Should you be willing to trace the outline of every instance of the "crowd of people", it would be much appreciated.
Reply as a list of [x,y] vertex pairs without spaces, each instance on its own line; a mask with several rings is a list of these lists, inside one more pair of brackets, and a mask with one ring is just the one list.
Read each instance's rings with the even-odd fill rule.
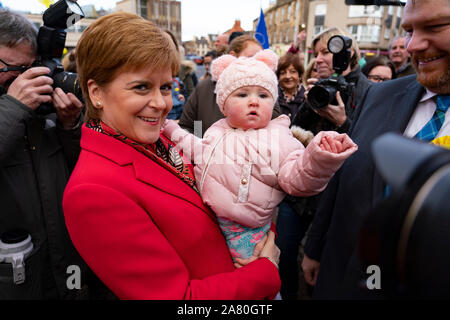
[[[312,57],[307,59],[306,31],[302,28],[288,51],[279,57],[273,51],[263,48],[253,36],[237,33],[219,35],[212,50],[204,56],[205,74],[198,80],[193,62],[184,59],[184,50],[171,33],[136,15],[120,12],[100,17],[84,31],[74,50],[61,61],[66,71],[77,72],[83,98],[54,87],[49,68],[32,66],[38,55],[36,27],[24,17],[7,9],[0,10],[0,202],[0,250],[23,243],[29,234],[34,248],[24,256],[24,281],[17,281],[16,264],[0,260],[0,299],[109,299],[298,300],[302,275],[314,299],[386,299],[383,290],[370,290],[363,286],[368,277],[358,249],[358,235],[363,220],[379,202],[389,196],[389,187],[376,170],[370,151],[372,141],[384,133],[391,131],[439,145],[450,132],[450,2],[446,0],[407,0],[402,21],[405,35],[392,39],[387,56],[362,57],[357,41],[352,41],[348,66],[342,73],[345,89],[337,90],[329,104],[319,108],[311,102],[312,89],[336,73],[327,43],[335,35],[353,38],[347,31],[332,27],[314,36],[311,43]],[[74,288],[68,285],[68,267],[78,267],[82,280]],[[40,111],[43,104],[52,105],[51,113]]]

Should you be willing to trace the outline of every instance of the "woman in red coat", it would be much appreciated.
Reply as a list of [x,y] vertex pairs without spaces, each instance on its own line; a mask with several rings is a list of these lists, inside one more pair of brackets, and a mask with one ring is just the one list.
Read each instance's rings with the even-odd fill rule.
[[85,30],[76,48],[79,78],[86,102],[86,124],[82,127],[81,150],[78,162],[65,191],[63,205],[67,226],[72,240],[79,253],[104,284],[121,299],[272,299],[281,287],[277,267],[279,253],[271,233],[258,258],[239,269],[234,266],[226,244],[213,214],[203,203],[197,191],[190,163],[180,156],[168,139],[160,134],[160,128],[172,106],[171,94],[172,74],[179,66],[178,55],[170,39],[158,28],[151,23],[135,15],[124,13],[117,13],[102,17]]

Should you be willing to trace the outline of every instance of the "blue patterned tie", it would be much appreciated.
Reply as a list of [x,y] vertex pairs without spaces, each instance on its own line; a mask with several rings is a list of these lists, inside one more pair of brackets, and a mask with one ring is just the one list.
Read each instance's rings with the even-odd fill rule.
[[425,141],[432,141],[436,136],[443,124],[445,119],[445,114],[449,107],[450,103],[450,95],[437,95],[436,110],[431,119],[425,125],[415,136],[417,139]]
[[[445,120],[445,114],[449,107],[450,103],[450,95],[437,95],[436,110],[431,118],[424,126],[415,136],[415,138],[420,140],[427,141],[431,141],[435,138],[442,126]],[[386,185],[384,195],[386,199],[391,193],[391,189],[389,185]]]

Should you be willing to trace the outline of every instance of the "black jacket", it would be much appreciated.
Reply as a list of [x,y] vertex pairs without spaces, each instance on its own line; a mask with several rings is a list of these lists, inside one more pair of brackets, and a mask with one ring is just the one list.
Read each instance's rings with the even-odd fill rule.
[[278,90],[278,103],[282,114],[288,115],[287,116],[291,119],[291,125],[298,111],[301,107],[305,101],[305,99],[304,94],[305,90],[303,86],[301,86],[299,91],[293,100],[289,102],[287,102],[281,89],[279,85]]
[[321,262],[319,273],[314,292],[314,298],[325,299],[360,298],[378,298],[384,296],[382,290],[361,290],[361,284],[365,285],[368,275],[366,271],[360,264],[358,250],[358,233],[363,220],[384,197],[385,184],[376,170],[371,153],[371,144],[375,138],[387,132],[403,133],[425,89],[416,80],[416,75],[385,82],[370,87],[362,98],[354,116],[354,123],[349,132],[350,136],[359,147],[358,151],[345,161],[342,167],[331,180],[322,196],[320,204],[313,222],[305,248],[305,254],[311,258]]
[[352,71],[344,77],[348,84],[353,83],[354,85],[352,92],[349,96],[341,95],[344,102],[347,118],[342,126],[338,127],[333,123],[326,119],[319,116],[306,101],[301,105],[294,119],[292,124],[300,127],[306,130],[308,130],[316,134],[320,131],[325,131],[334,130],[340,133],[346,133],[351,125],[353,116],[356,106],[361,99],[365,91],[371,84],[369,80],[363,75],[359,67],[357,69]]
[[[38,116],[30,108],[8,95],[2,95],[0,101],[0,235],[6,231],[17,228],[24,229],[31,235],[34,248],[31,254],[25,261],[26,278],[24,284],[18,285],[13,284],[11,264],[0,263],[0,299],[75,299],[86,297],[87,291],[83,285],[88,276],[86,266],[72,245],[66,229],[62,208],[63,192],[71,171],[76,162],[80,149],[79,142],[82,128],[65,131],[56,126],[56,118]],[[66,269],[72,265],[80,267],[81,273],[82,290],[69,290],[66,283],[69,276]]]

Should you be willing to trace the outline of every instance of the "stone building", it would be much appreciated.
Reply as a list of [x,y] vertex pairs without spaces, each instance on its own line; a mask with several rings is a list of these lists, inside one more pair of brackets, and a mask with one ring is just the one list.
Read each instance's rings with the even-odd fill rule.
[[[264,11],[265,19],[271,48],[279,54],[285,53],[293,42],[301,24],[305,24],[307,32],[306,46],[310,49],[311,42],[315,35],[330,27],[339,27],[348,31],[354,36],[360,47],[363,54],[369,55],[378,54],[385,54],[391,39],[401,33],[400,22],[403,15],[403,7],[391,6],[345,6],[345,0],[278,0]],[[254,31],[258,23],[259,18],[254,20]]]
[[181,19],[181,2],[173,0],[123,0],[116,3],[116,11],[121,11],[135,13],[152,22],[163,30],[168,30],[173,33],[178,42],[181,43],[181,32],[182,28]]

